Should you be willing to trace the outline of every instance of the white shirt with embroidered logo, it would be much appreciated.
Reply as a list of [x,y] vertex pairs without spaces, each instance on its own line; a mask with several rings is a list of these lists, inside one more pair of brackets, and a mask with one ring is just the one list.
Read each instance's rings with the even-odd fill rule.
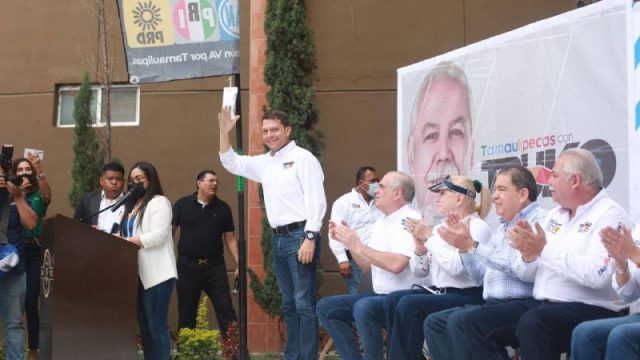
[[[382,217],[376,221],[372,230],[372,234],[368,246],[375,250],[399,254],[411,258],[415,248],[412,235],[403,228],[402,219],[409,218],[420,218],[421,214],[406,205],[389,215]],[[386,294],[398,290],[410,289],[413,284],[417,284],[424,285],[425,280],[416,278],[408,264],[402,272],[396,274],[371,264],[371,271],[373,290],[376,294]]]
[[272,228],[306,220],[305,231],[320,231],[326,208],[326,200],[323,185],[324,175],[319,162],[316,157],[307,150],[297,146],[294,140],[290,142],[274,154],[270,152],[255,156],[239,156],[230,148],[226,153],[220,153],[220,157],[223,167],[231,173],[245,177],[262,184],[267,217]]
[[[375,206],[374,199],[367,203],[361,194],[354,188],[351,192],[344,194],[335,201],[332,207],[331,216],[332,221],[338,223],[345,221],[350,228],[356,231],[359,237],[364,244],[368,244],[374,223],[384,214]],[[338,263],[347,262],[348,258],[345,252],[346,248],[341,242],[329,237],[329,243],[331,250],[336,258]]]
[[574,218],[570,219],[568,209],[560,207],[554,208],[548,214],[543,226],[545,230],[547,243],[539,257],[531,263],[525,263],[519,258],[519,277],[525,281],[534,281],[533,295],[535,299],[563,302],[579,302],[604,308],[614,311],[620,311],[625,305],[611,285],[611,280],[615,265],[602,244],[599,233],[602,228],[608,226],[615,228],[621,223],[627,225],[627,216],[622,207],[609,197],[603,189],[590,202],[577,207]]

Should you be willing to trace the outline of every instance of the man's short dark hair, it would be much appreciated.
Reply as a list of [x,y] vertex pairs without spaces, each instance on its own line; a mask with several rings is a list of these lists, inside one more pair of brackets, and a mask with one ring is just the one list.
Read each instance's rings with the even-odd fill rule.
[[374,171],[376,171],[373,167],[369,166],[362,166],[357,170],[356,177],[356,187],[360,180],[364,180],[365,173],[368,171],[376,172]]
[[510,175],[511,181],[514,186],[519,190],[525,188],[529,191],[528,199],[532,202],[536,201],[538,193],[537,185],[532,173],[526,168],[522,166],[517,165],[513,165],[505,168],[499,171],[498,175]]
[[101,175],[105,175],[107,171],[120,172],[124,177],[125,171],[122,165],[118,163],[114,162],[104,163],[101,169]]
[[214,176],[217,176],[215,172],[212,170],[205,169],[207,170],[202,170],[202,171],[198,173],[197,178],[196,180],[199,181],[204,179],[207,174],[210,174]]
[[285,127],[290,127],[289,117],[288,114],[283,111],[277,110],[269,110],[263,113],[262,120],[279,120],[281,124]]

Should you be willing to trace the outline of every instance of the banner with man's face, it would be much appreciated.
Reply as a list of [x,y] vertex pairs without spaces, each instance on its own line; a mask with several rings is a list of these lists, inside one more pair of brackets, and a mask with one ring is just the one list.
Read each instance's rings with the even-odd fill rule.
[[422,210],[426,221],[435,222],[438,216],[435,212],[436,194],[428,191],[428,187],[438,182],[448,175],[466,174],[491,187],[498,170],[512,164],[522,165],[532,170],[540,189],[539,199],[546,208],[554,206],[548,186],[549,175],[558,156],[563,150],[576,147],[590,150],[596,157],[603,171],[604,183],[608,193],[625,208],[629,207],[630,162],[629,151],[629,123],[627,73],[627,35],[625,5],[624,1],[608,1],[595,4],[554,17],[398,70],[398,169],[410,174],[416,183],[415,206]]

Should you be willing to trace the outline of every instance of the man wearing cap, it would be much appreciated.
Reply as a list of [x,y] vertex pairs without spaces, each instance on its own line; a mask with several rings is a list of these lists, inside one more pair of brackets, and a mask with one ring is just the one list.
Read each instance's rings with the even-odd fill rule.
[[376,205],[383,214],[373,226],[369,242],[365,244],[356,231],[343,224],[330,222],[330,236],[343,243],[350,251],[353,257],[364,273],[371,271],[372,284],[374,293],[330,296],[319,300],[317,311],[321,323],[331,336],[342,359],[361,359],[360,349],[352,330],[351,323],[355,322],[363,346],[365,359],[383,359],[383,347],[382,330],[387,322],[383,306],[386,295],[397,290],[408,289],[417,281],[410,268],[410,260],[414,250],[412,235],[403,228],[403,218],[419,218],[419,213],[409,207],[414,197],[415,191],[413,180],[406,174],[399,172],[389,172],[382,179],[376,192]]
[[[464,321],[465,315],[488,306],[531,297],[534,283],[522,281],[516,274],[514,266],[520,256],[519,252],[510,246],[507,232],[521,220],[527,221],[533,226],[544,219],[546,211],[540,208],[536,201],[538,193],[536,182],[530,171],[521,166],[511,166],[500,171],[493,187],[493,202],[501,224],[493,233],[488,243],[475,245],[468,228],[462,225],[441,230],[441,237],[452,246],[461,250],[460,255],[462,261],[470,271],[470,275],[476,284],[483,285],[483,297],[486,301],[484,305],[467,305],[446,310],[429,315],[424,322],[424,333],[432,359],[468,359],[472,357],[470,348],[466,344],[462,331],[457,325]],[[467,248],[474,250],[464,252]]]
[[519,278],[527,282],[534,282],[533,298],[515,300],[482,308],[467,315],[459,325],[464,333],[464,339],[471,350],[471,359],[507,359],[505,347],[517,339],[520,353],[524,359],[556,359],[570,348],[572,330],[581,322],[621,315],[624,304],[612,286],[611,281],[615,265],[601,241],[600,230],[606,227],[616,227],[627,222],[626,212],[603,190],[603,175],[594,155],[583,149],[576,148],[562,151],[553,168],[550,183],[553,199],[560,205],[550,211],[543,222],[533,227],[523,220],[514,225],[508,235],[511,245],[522,254],[513,265]]
[[26,286],[25,266],[23,261],[24,249],[21,239],[22,229],[33,229],[37,224],[37,215],[30,207],[26,200],[22,190],[11,183],[4,180],[3,171],[0,167],[0,242],[12,245],[17,249],[19,260],[16,265],[15,260],[9,261],[4,260],[9,264],[3,264],[3,259],[0,259],[2,278],[0,278],[0,319],[3,325],[3,335],[6,345],[5,356],[7,360],[13,360],[24,359],[24,326],[22,320],[25,302]]
[[266,214],[273,231],[273,258],[275,274],[282,297],[281,305],[287,332],[284,353],[286,359],[316,359],[318,355],[318,320],[315,314],[317,290],[316,267],[320,250],[320,229],[326,209],[326,200],[323,185],[324,175],[319,162],[311,152],[298,146],[290,138],[292,129],[290,125],[288,115],[282,111],[272,110],[265,112],[262,117],[262,136],[264,144],[269,148],[269,152],[255,156],[241,156],[236,154],[230,146],[229,134],[239,119],[239,115],[232,118],[229,107],[224,107],[218,115],[220,140],[220,158],[223,165],[231,173],[245,177],[262,184]]
[[173,231],[180,227],[180,239],[178,245],[179,256],[177,260],[178,280],[176,285],[178,297],[178,328],[195,328],[198,306],[202,290],[206,293],[213,304],[222,337],[226,338],[229,323],[237,319],[231,299],[224,255],[223,241],[237,265],[238,261],[237,241],[234,235],[234,224],[230,207],[217,197],[218,179],[212,170],[203,170],[197,175],[196,182],[197,191],[193,194],[179,199],[173,207]]
[[[331,213],[331,221],[340,224],[344,221],[349,227],[357,232],[360,238],[366,245],[371,234],[372,227],[375,222],[382,214],[376,207],[374,199],[379,180],[375,169],[369,166],[362,166],[357,170],[356,179],[356,187],[352,189],[349,193],[343,195],[334,202]],[[357,294],[361,274],[361,270],[351,255],[348,249],[339,241],[329,236],[329,243],[331,250],[338,261],[340,274],[343,278],[348,289],[348,294]]]

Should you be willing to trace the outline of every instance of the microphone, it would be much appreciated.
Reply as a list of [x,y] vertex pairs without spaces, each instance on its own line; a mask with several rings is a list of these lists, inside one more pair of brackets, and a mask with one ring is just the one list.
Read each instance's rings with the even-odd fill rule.
[[144,195],[144,190],[145,190],[142,184],[143,183],[134,183],[133,185],[125,195],[112,206],[111,211],[114,212],[120,207],[126,203],[130,198],[132,198],[136,199]]

